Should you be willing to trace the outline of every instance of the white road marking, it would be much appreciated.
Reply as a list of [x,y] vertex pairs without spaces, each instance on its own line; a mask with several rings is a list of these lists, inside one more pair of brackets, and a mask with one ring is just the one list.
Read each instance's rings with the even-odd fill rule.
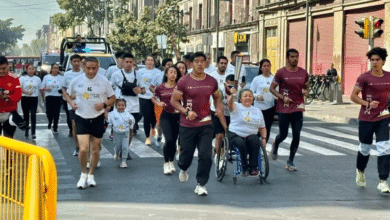
[[347,134],[337,131],[329,129],[327,129],[319,127],[305,127],[305,129],[316,131],[318,131],[327,134],[343,138],[346,138],[358,141],[358,136]]
[[64,157],[56,140],[51,130],[41,129],[37,129],[36,132],[36,137],[35,141],[37,146],[43,147],[50,151],[54,159],[64,159]]

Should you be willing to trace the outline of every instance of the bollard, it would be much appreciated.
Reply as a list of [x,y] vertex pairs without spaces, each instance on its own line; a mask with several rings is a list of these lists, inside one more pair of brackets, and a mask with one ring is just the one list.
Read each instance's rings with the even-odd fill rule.
[[333,102],[335,98],[334,99],[335,93],[335,83],[331,83],[330,86],[329,94],[328,98],[329,96],[329,101],[332,102]]
[[341,89],[341,85],[340,83],[336,83],[335,88],[335,95],[336,103],[334,104],[343,104],[343,101]]

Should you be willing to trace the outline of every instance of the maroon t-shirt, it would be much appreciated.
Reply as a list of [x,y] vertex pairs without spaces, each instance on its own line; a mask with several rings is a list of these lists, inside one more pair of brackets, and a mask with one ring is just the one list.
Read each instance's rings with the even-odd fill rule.
[[390,88],[390,72],[383,71],[384,75],[380,77],[372,75],[370,71],[358,76],[355,87],[356,87],[362,90],[362,99],[369,102],[374,101],[378,101],[379,103],[378,107],[374,109],[367,111],[367,107],[362,105],[360,111],[359,120],[364,121],[378,121],[390,117],[388,114],[383,114],[383,110],[387,110],[387,100],[389,96]]
[[305,109],[297,108],[299,105],[304,104],[303,88],[305,87],[305,84],[308,80],[308,75],[307,71],[300,67],[298,67],[298,71],[292,72],[288,71],[285,67],[277,71],[273,81],[275,83],[279,86],[279,93],[286,96],[292,100],[288,105],[284,103],[282,99],[277,99],[277,107],[276,111],[279,113],[288,113],[304,111]]
[[162,84],[156,87],[155,93],[155,97],[159,98],[161,102],[162,102],[166,105],[164,107],[164,111],[171,113],[175,113],[175,109],[172,105],[170,101],[171,101],[171,97],[174,90],[174,88],[167,88],[165,85],[165,83],[162,83]]
[[218,90],[218,84],[216,80],[212,77],[205,73],[205,78],[202,80],[197,80],[193,79],[192,74],[187,74],[180,79],[177,83],[175,90],[182,94],[183,100],[183,106],[189,110],[195,112],[198,117],[193,120],[187,120],[184,114],[181,114],[181,118],[180,122],[181,126],[188,127],[198,127],[212,124],[211,120],[203,122],[200,121],[206,117],[211,115],[210,104],[210,97],[214,92]]

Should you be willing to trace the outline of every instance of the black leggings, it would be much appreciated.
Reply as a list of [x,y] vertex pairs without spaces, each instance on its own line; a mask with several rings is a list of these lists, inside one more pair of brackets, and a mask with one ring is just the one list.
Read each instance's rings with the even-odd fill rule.
[[268,142],[270,135],[271,128],[274,121],[274,116],[276,108],[275,106],[274,106],[270,108],[265,110],[262,110],[262,112],[264,119],[267,131],[267,137],[266,141],[268,144]]
[[145,136],[148,137],[150,136],[150,129],[156,127],[156,119],[154,111],[154,105],[151,99],[147,99],[139,98],[140,105],[140,109],[141,113],[144,118],[144,126]]
[[136,132],[139,128],[138,123],[140,121],[142,117],[140,113],[131,113],[135,120],[134,128],[133,128]]
[[178,137],[180,124],[179,125],[180,118],[180,114],[170,113],[163,111],[161,115],[160,121],[160,125],[162,129],[164,137],[165,137],[164,156],[165,162],[167,162],[174,161],[174,157],[176,152],[176,141]]
[[[31,134],[34,135],[36,134],[36,115],[38,103],[38,97],[27,97],[23,96],[21,99],[21,105],[23,113],[24,120],[25,120],[28,126],[29,122],[29,114],[31,114]],[[26,129],[26,136],[28,133],[28,129]]]
[[[241,161],[243,169],[251,168],[252,171],[257,169],[258,165],[258,159],[259,151],[261,144],[260,140],[257,134],[253,134],[246,137],[245,138],[237,135],[236,133],[228,131],[229,140],[233,148],[238,148],[240,152],[241,156]],[[248,153],[249,155],[249,162],[248,164],[247,157]]]
[[49,125],[50,127],[54,120],[53,129],[53,130],[57,130],[58,128],[58,124],[60,113],[62,102],[62,97],[60,96],[47,96],[46,99],[46,113],[49,123]]
[[278,114],[279,126],[279,134],[276,136],[275,141],[275,146],[274,150],[276,151],[272,153],[276,153],[279,146],[280,143],[284,141],[288,134],[289,123],[290,124],[291,122],[292,132],[292,141],[290,146],[290,150],[289,161],[293,162],[296,153],[299,145],[300,139],[300,133],[302,129],[303,123],[303,113],[301,112],[295,112],[291,113],[280,113]]
[[72,122],[70,114],[68,109],[67,102],[63,102],[63,108],[66,114],[67,118],[67,124],[70,131],[71,133],[72,131]]

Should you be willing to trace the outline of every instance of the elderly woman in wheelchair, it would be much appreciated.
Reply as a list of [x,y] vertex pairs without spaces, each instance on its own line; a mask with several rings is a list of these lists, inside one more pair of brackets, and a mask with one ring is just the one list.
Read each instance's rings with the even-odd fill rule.
[[[220,149],[218,153],[217,174],[217,178],[221,181],[224,175],[226,168],[226,161],[232,161],[236,157],[237,169],[234,173],[233,181],[236,182],[236,175],[241,173],[245,176],[260,176],[261,183],[267,177],[269,168],[267,155],[265,150],[267,133],[266,131],[264,119],[261,110],[253,106],[254,96],[251,90],[244,89],[239,92],[238,102],[234,101],[235,88],[231,88],[230,93],[233,94],[229,97],[227,105],[230,112],[231,120],[228,130],[228,137],[222,142],[222,148],[226,150]],[[248,159],[248,153],[249,155],[249,162]],[[227,151],[226,153],[222,151]]]

